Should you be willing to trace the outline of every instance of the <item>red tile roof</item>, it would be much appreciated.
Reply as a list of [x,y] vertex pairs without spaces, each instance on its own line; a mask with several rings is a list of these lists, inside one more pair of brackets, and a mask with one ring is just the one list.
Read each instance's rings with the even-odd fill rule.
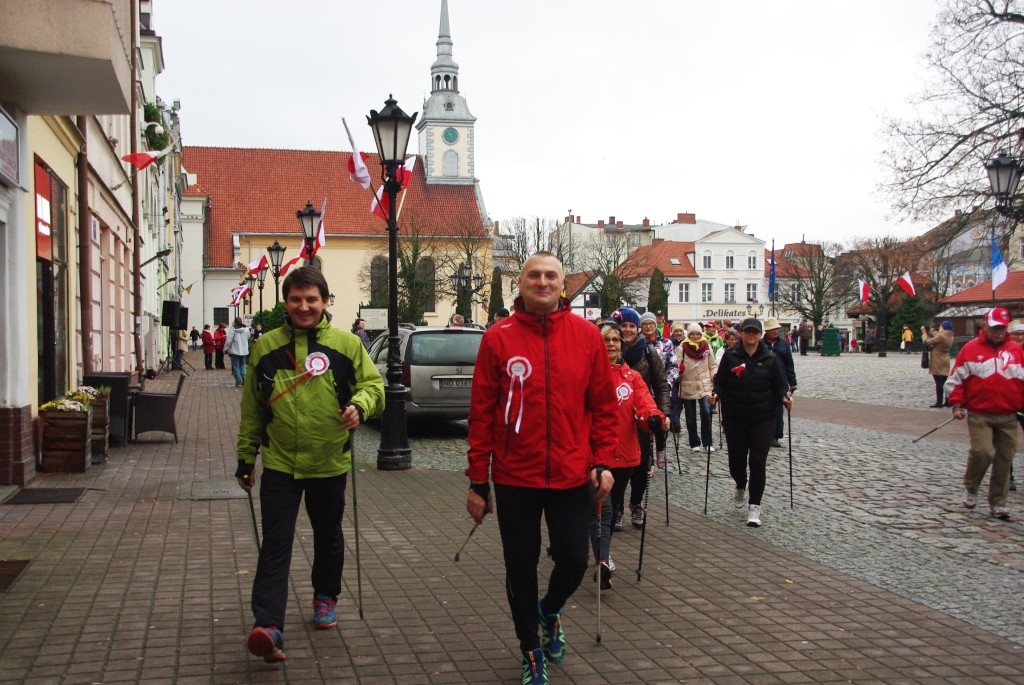
[[[652,244],[639,247],[631,253],[619,268],[624,268],[636,273],[650,274],[656,267],[661,270],[664,276],[671,278],[697,278],[698,275],[687,255],[695,253],[695,243],[691,241],[672,241],[656,239]],[[672,264],[673,258],[680,263]]]
[[[347,152],[184,146],[183,165],[186,171],[197,176],[197,184],[190,186],[186,195],[210,195],[210,208],[205,229],[204,256],[206,267],[233,267],[231,234],[236,233],[301,234],[295,214],[310,200],[319,211],[325,197],[327,202],[324,222],[329,250],[332,236],[386,237],[386,222],[368,211],[374,194],[349,179],[348,164],[351,154]],[[421,160],[417,160],[409,187],[398,200],[402,212],[399,229],[413,221],[421,235],[484,235],[483,219],[477,202],[475,185],[426,184]],[[380,165],[376,154],[369,154],[366,164],[373,178],[372,189],[380,185]]]
[[949,305],[978,304],[982,305],[994,302],[1005,303],[1009,301],[1024,301],[1024,271],[1013,271],[1008,273],[1007,279],[997,288],[994,298],[991,285],[991,279],[940,300],[940,304]]
[[594,276],[595,271],[587,271],[573,274],[566,274],[564,281],[564,290],[569,300],[573,299],[581,290]]

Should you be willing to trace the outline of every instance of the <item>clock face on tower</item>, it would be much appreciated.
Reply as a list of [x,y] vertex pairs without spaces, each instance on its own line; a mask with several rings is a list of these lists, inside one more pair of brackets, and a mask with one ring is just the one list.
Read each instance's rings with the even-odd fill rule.
[[454,145],[458,141],[459,135],[458,131],[451,127],[447,127],[442,133],[442,138],[444,142],[450,145]]

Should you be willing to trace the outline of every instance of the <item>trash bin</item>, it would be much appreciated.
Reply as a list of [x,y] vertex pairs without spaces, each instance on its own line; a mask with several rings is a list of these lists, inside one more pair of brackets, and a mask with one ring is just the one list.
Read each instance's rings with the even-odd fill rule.
[[122,445],[127,445],[129,434],[130,401],[129,387],[132,377],[132,372],[94,372],[83,375],[83,384],[94,387],[103,385],[110,386],[111,390],[109,405],[109,433],[111,439],[116,439]]
[[838,330],[834,327],[824,328],[820,345],[820,354],[823,356],[839,356],[841,353],[840,338]]

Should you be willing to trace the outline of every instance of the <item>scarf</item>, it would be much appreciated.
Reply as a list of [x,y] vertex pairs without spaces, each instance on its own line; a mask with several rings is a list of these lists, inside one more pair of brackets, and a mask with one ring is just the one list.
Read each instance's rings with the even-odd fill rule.
[[700,361],[706,358],[710,353],[710,346],[706,340],[702,340],[698,343],[694,343],[688,337],[683,340],[681,346],[687,357],[695,361]]
[[631,368],[635,368],[637,363],[640,361],[648,344],[648,342],[643,335],[638,335],[636,340],[630,346],[623,349],[621,355],[623,359]]

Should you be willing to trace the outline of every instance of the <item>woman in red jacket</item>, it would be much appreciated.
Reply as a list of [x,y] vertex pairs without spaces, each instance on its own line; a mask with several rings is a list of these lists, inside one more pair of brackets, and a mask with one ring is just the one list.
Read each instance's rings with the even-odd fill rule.
[[215,363],[217,369],[225,369],[224,352],[227,334],[226,330],[227,324],[222,322],[218,327],[214,333]]
[[213,359],[215,348],[215,342],[213,333],[210,329],[210,324],[205,324],[201,335],[204,355],[205,369],[209,370],[213,370]]
[[599,324],[612,369],[613,382],[617,401],[615,417],[618,440],[610,466],[614,481],[611,492],[604,499],[600,520],[595,516],[591,531],[592,544],[597,561],[601,564],[601,577],[602,589],[611,589],[611,576],[614,569],[610,555],[612,521],[619,521],[624,504],[624,494],[633,471],[640,463],[640,447],[637,431],[637,424],[647,431],[651,420],[661,423],[664,430],[668,430],[668,420],[658,408],[642,376],[621,359],[622,340],[619,327],[613,320]]

